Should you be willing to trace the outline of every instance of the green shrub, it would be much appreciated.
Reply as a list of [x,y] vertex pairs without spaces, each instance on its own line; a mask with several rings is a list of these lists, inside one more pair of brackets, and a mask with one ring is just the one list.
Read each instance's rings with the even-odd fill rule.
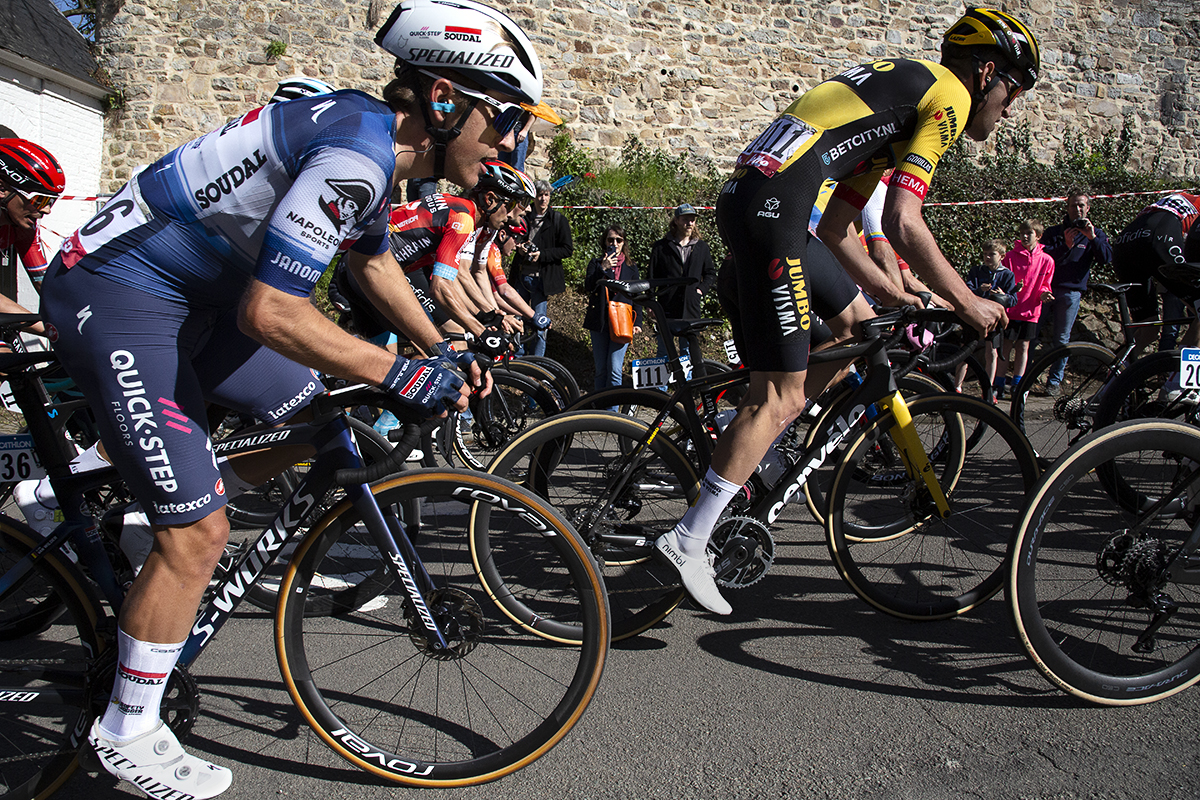
[[[665,235],[672,215],[669,209],[686,202],[698,207],[714,205],[724,178],[710,161],[690,159],[686,154],[672,156],[659,149],[652,149],[632,135],[627,138],[617,164],[597,165],[593,156],[573,141],[565,131],[559,131],[549,148],[553,179],[571,175],[576,179],[555,192],[554,206],[604,206],[633,207],[601,210],[569,208],[564,211],[571,223],[575,252],[564,264],[568,283],[578,287],[582,285],[587,263],[600,255],[599,237],[607,226],[616,223],[625,229],[632,259],[644,272],[652,245]],[[703,236],[708,240],[718,264],[724,253],[711,211],[700,210],[698,216]],[[711,296],[713,316],[717,314],[715,296]],[[642,210],[647,206],[665,207],[661,210]]]
[[[980,243],[993,237],[1012,243],[1021,220],[1035,217],[1048,226],[1062,221],[1063,201],[937,207],[934,203],[1060,197],[1077,184],[1094,195],[1157,191],[1179,187],[1167,176],[1131,172],[1127,167],[1138,143],[1131,119],[1126,118],[1119,129],[1107,131],[1096,141],[1088,141],[1081,133],[1069,133],[1049,165],[1033,157],[1032,132],[1028,122],[998,129],[994,152],[971,155],[961,137],[941,160],[924,209],[925,218],[946,257],[964,274],[976,260]],[[616,164],[598,164],[593,154],[572,140],[562,128],[548,148],[554,180],[571,174],[576,179],[555,193],[555,206],[630,206],[636,208],[607,210],[566,209],[575,240],[575,255],[565,263],[568,283],[581,286],[587,263],[598,255],[598,237],[606,225],[616,222],[625,227],[635,262],[644,267],[653,242],[665,235],[671,212],[640,210],[646,206],[672,207],[686,201],[699,207],[714,205],[726,176],[710,162],[653,149],[630,134]],[[1111,235],[1118,234],[1151,199],[1143,196],[1095,200],[1091,220]],[[702,233],[709,242],[718,266],[725,253],[716,230],[713,212],[701,210],[699,216]],[[707,315],[720,315],[714,295],[709,295],[704,310]],[[1097,278],[1108,279],[1112,274],[1101,267]]]
[[[1011,245],[1021,220],[1035,218],[1049,226],[1062,222],[1064,201],[957,206],[935,206],[942,202],[1061,197],[1073,186],[1079,186],[1093,195],[1157,191],[1176,187],[1162,176],[1133,173],[1127,167],[1137,142],[1130,118],[1125,119],[1120,130],[1108,131],[1096,143],[1089,143],[1080,133],[1068,133],[1050,165],[1034,160],[1029,122],[999,129],[994,152],[971,157],[961,137],[943,157],[927,198],[924,215],[942,251],[964,274],[978,259],[979,246],[985,239],[998,238]],[[1112,237],[1121,231],[1152,198],[1141,196],[1093,200],[1090,219]],[[1094,270],[1095,279],[1106,280],[1113,278],[1109,267]]]

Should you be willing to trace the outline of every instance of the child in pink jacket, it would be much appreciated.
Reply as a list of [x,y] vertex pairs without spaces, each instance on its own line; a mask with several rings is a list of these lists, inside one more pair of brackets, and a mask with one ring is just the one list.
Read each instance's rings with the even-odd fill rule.
[[1044,227],[1038,220],[1029,219],[1020,224],[1016,244],[1003,256],[1002,263],[1011,270],[1015,278],[1018,298],[1015,305],[1007,309],[1009,323],[1006,329],[995,384],[997,395],[1003,399],[1011,351],[1013,377],[1006,382],[1009,387],[1020,383],[1028,360],[1030,344],[1036,337],[1042,304],[1054,299],[1050,289],[1055,263],[1039,242]]

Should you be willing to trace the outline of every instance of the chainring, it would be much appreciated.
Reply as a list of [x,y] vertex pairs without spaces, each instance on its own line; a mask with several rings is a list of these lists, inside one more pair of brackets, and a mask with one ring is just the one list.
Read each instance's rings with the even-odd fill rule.
[[[716,550],[716,563],[718,567],[716,582],[724,588],[738,589],[747,587],[761,580],[773,562],[775,555],[775,542],[768,529],[758,519],[742,516],[732,516],[721,521],[716,527],[710,540],[709,547]],[[722,569],[719,565],[729,557],[736,565]]]

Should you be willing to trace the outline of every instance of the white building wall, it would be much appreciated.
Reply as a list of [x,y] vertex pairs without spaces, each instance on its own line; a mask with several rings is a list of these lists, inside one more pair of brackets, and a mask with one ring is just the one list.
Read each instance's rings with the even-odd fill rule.
[[[65,195],[90,197],[98,194],[104,127],[103,111],[99,101],[51,80],[32,75],[5,64],[0,64],[0,124],[8,127],[19,137],[34,141],[49,150],[60,162],[66,177]],[[60,200],[40,222],[48,259],[57,251],[62,240],[71,234],[96,212],[99,204],[94,201]],[[36,312],[40,305],[38,298],[23,270],[19,270],[18,302]]]

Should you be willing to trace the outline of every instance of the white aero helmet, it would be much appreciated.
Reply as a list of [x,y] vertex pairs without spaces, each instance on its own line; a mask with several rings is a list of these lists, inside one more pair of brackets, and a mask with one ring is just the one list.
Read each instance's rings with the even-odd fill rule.
[[392,13],[375,37],[376,43],[401,61],[435,73],[448,68],[472,80],[484,88],[516,97],[529,112],[555,124],[561,124],[561,118],[542,102],[543,72],[532,42],[517,23],[501,12],[474,0],[404,0]]
[[335,90],[331,85],[321,80],[301,75],[297,75],[283,79],[276,88],[274,93],[269,102],[280,102],[303,97],[317,96],[331,93]]

